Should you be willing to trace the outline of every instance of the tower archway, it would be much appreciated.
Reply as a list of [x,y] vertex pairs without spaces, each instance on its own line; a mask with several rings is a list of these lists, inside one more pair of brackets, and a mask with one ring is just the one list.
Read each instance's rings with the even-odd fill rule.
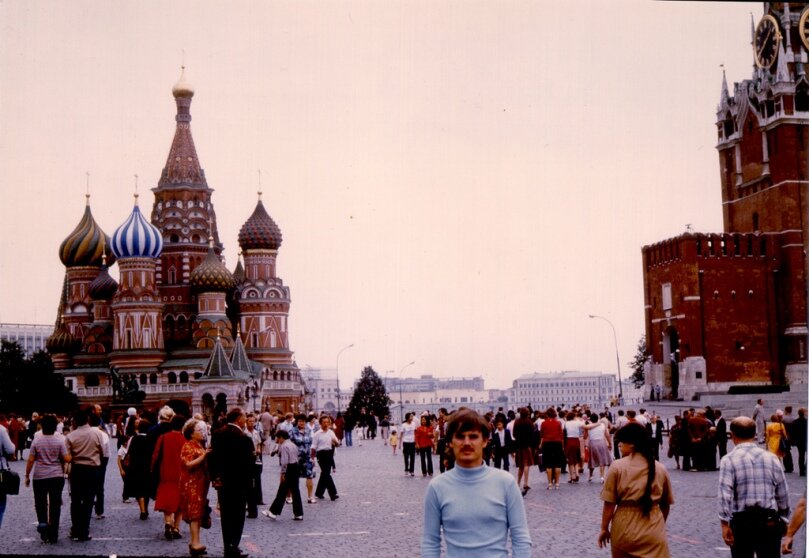
[[679,368],[680,356],[680,340],[678,331],[675,326],[670,326],[664,331],[663,338],[663,359],[666,381],[671,390],[671,399],[679,399],[680,372]]

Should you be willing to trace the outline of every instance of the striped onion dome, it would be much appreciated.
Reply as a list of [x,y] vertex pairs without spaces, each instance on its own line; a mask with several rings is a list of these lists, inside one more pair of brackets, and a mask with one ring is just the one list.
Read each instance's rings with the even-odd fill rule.
[[254,212],[244,224],[241,229],[238,236],[238,241],[243,251],[254,249],[264,249],[277,250],[280,246],[282,242],[282,235],[280,229],[266,211],[261,200],[259,200]]
[[210,246],[206,259],[194,269],[190,276],[190,282],[193,287],[202,292],[224,292],[234,289],[236,284],[233,276],[221,261],[214,251],[213,247]]
[[157,258],[162,253],[163,241],[160,231],[145,219],[136,203],[132,212],[126,221],[118,227],[112,237],[111,246],[116,258]]
[[118,283],[108,274],[108,265],[102,265],[101,271],[97,277],[92,281],[89,287],[89,292],[92,300],[110,300],[118,289]]
[[[97,224],[92,215],[88,201],[81,221],[65,240],[61,244],[59,250],[59,256],[62,262],[66,267],[89,266],[101,266],[105,248],[110,244],[110,239]],[[110,266],[114,261],[114,257],[110,255]]]
[[46,348],[50,354],[72,353],[76,351],[80,348],[80,342],[73,337],[64,323],[62,321],[52,335],[50,335],[46,341]]
[[241,262],[241,258],[239,258],[235,269],[233,272],[233,277],[237,284],[244,282],[245,276],[245,271]]

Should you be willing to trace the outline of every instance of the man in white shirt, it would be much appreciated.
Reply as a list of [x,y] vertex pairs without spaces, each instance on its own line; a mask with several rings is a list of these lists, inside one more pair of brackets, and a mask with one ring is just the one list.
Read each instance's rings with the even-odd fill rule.
[[327,415],[320,417],[320,429],[314,432],[312,436],[311,454],[313,459],[316,458],[321,471],[320,477],[315,490],[315,496],[320,499],[324,499],[324,493],[328,492],[331,500],[334,501],[339,498],[332,476],[332,472],[334,465],[334,448],[339,445],[339,440],[334,432],[331,428],[331,418]]

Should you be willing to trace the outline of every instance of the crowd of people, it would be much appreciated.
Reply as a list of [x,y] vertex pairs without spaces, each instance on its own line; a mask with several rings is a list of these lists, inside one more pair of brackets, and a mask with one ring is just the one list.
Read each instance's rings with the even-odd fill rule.
[[[406,414],[401,424],[365,411],[357,418],[314,414],[246,413],[236,407],[210,421],[200,415],[189,417],[167,405],[156,411],[132,409],[109,423],[99,404],[81,410],[68,419],[34,413],[30,420],[0,416],[0,450],[10,459],[23,459],[26,447],[25,486],[33,485],[37,531],[45,544],[58,543],[62,499],[66,478],[70,488],[70,539],[81,542],[91,540],[91,517],[104,518],[106,466],[112,458],[123,481],[122,501],[137,501],[139,520],[148,520],[150,509],[163,515],[163,536],[170,541],[184,538],[182,523],[188,524],[189,552],[193,557],[207,553],[200,533],[211,526],[212,506],[219,508],[226,557],[246,556],[238,546],[246,518],[266,517],[277,521],[287,503],[292,505],[292,520],[304,520],[304,503],[299,480],[304,479],[307,505],[340,498],[332,473],[336,470],[335,447],[352,445],[354,431],[360,440],[381,439],[395,454],[401,448],[404,475],[414,478],[417,458],[423,478],[432,478],[426,496],[422,555],[435,556],[442,539],[450,557],[455,550],[474,548],[476,536],[485,551],[503,551],[510,536],[513,556],[528,556],[532,545],[522,501],[531,489],[529,478],[534,465],[546,477],[545,490],[559,490],[564,479],[571,486],[583,481],[601,483],[602,519],[597,545],[611,547],[613,556],[669,557],[665,523],[674,498],[667,468],[659,460],[668,439],[667,455],[684,471],[718,471],[721,531],[733,558],[777,556],[789,510],[785,474],[794,471],[793,448],[797,449],[798,475],[806,475],[806,409],[784,408],[762,421],[764,406],[760,399],[750,418],[740,416],[728,423],[719,411],[709,407],[684,411],[668,426],[659,415],[640,409],[594,411],[585,405],[490,412],[482,416],[470,409]],[[276,455],[280,466],[277,493],[266,511],[261,485],[264,461]],[[483,494],[494,507],[489,510],[465,501]],[[216,490],[216,502],[208,500],[211,486]],[[0,523],[6,496],[0,495]],[[791,548],[791,535],[784,540],[784,550]],[[506,517],[491,517],[505,510]],[[438,456],[437,476],[433,456]],[[755,545],[750,533],[758,533]]]

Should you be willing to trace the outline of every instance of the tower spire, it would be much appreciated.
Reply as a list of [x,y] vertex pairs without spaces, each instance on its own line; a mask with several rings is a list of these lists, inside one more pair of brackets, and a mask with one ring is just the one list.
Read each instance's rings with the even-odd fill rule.
[[85,193],[86,201],[86,205],[89,206],[90,202],[89,203],[90,197],[90,175],[89,171],[85,173],[86,175],[86,195]]
[[181,68],[181,76],[172,89],[173,94],[177,108],[175,119],[177,124],[175,134],[166,163],[159,182],[158,187],[181,185],[202,187],[207,188],[207,183],[197,155],[190,129],[191,116],[190,111],[190,106],[194,93],[194,87],[186,80],[184,64]]

